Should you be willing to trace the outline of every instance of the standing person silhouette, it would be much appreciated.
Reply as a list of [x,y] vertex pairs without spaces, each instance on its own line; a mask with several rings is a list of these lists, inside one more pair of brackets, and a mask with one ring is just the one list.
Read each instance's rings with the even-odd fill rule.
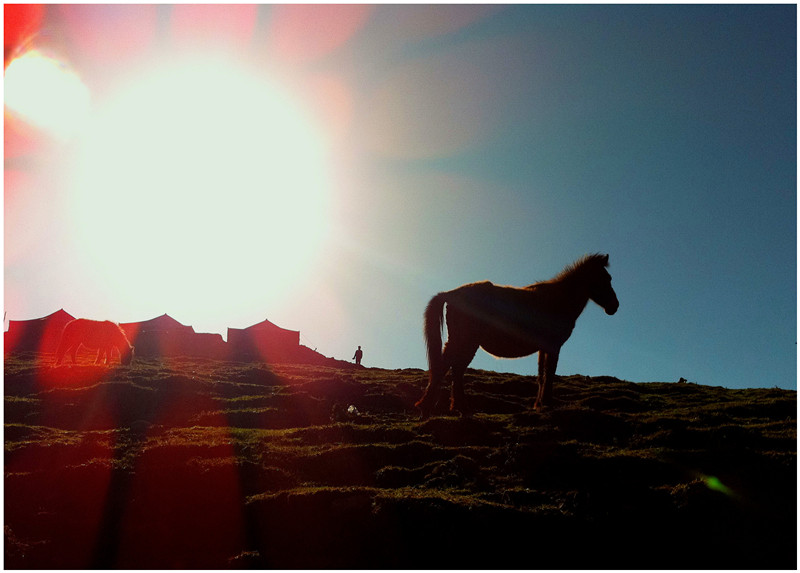
[[355,352],[353,359],[355,360],[356,365],[360,365],[363,354],[363,350],[362,352],[361,347],[360,344]]

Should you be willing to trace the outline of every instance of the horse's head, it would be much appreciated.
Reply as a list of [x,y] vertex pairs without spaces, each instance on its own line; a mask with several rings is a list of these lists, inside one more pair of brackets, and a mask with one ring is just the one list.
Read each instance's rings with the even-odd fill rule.
[[609,263],[607,254],[602,256],[598,256],[595,264],[591,266],[593,270],[591,274],[590,285],[589,298],[602,307],[608,315],[614,315],[618,309],[619,303],[616,294],[611,285],[611,276],[606,269]]
[[126,348],[120,348],[120,360],[122,365],[128,365],[132,362],[134,354],[134,346],[129,346]]

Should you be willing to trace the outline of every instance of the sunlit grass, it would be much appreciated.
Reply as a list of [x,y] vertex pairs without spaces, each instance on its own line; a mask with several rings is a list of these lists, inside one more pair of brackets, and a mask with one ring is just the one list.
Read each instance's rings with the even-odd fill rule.
[[[6,476],[12,492],[10,526],[28,521],[23,504],[14,504],[35,490],[53,490],[45,502],[52,520],[64,518],[55,500],[65,495],[99,496],[108,483],[141,483],[181,489],[158,494],[165,505],[172,497],[211,500],[234,493],[251,523],[273,526],[271,519],[289,520],[269,535],[303,529],[304,519],[318,536],[334,536],[341,527],[329,528],[329,519],[368,539],[397,518],[406,536],[423,516],[450,528],[467,527],[463,520],[474,517],[501,535],[505,523],[533,519],[562,524],[598,524],[594,534],[628,529],[635,520],[665,543],[673,537],[671,526],[719,528],[718,513],[752,533],[755,518],[759,530],[777,535],[776,524],[758,521],[760,514],[791,522],[784,500],[794,486],[796,471],[796,393],[783,390],[734,390],[675,384],[636,384],[611,378],[564,377],[555,385],[556,407],[533,413],[533,378],[471,370],[467,391],[477,414],[469,420],[439,412],[427,422],[419,422],[413,405],[426,381],[423,370],[340,370],[314,366],[257,364],[185,359],[137,361],[130,369],[105,369],[101,380],[82,384],[81,376],[93,374],[84,367],[55,369],[13,356],[6,366]],[[271,565],[264,552],[242,545],[228,556],[246,554],[261,567]],[[69,493],[74,486],[88,480],[95,485]],[[52,388],[36,381],[45,372]],[[72,383],[69,390],[61,389],[59,377]],[[757,506],[768,513],[747,513]],[[193,505],[174,509],[191,513]]]
[[102,430],[78,431],[42,426],[31,426],[19,423],[6,423],[4,427],[5,433],[4,448],[7,453],[30,446],[40,448],[51,448],[77,446],[90,442],[102,446],[107,446],[111,444],[117,434],[117,430]]

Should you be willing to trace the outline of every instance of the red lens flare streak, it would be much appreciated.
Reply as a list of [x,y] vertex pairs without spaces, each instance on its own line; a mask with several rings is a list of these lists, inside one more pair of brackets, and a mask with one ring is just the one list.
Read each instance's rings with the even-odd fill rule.
[[[54,550],[78,556],[79,562],[98,567],[113,567],[136,560],[134,553],[147,546],[155,556],[162,552],[192,556],[197,540],[181,535],[185,531],[203,531],[215,544],[221,561],[243,546],[245,527],[243,491],[246,478],[240,465],[231,420],[236,414],[221,406],[219,400],[196,393],[195,380],[177,374],[148,380],[147,369],[118,368],[116,353],[112,366],[93,366],[95,352],[80,353],[79,364],[52,368],[53,340],[58,340],[63,325],[45,327],[39,348],[41,359],[31,379],[43,401],[36,425],[66,443],[40,455],[7,456],[6,480],[31,472],[47,473],[58,486],[42,494],[56,500],[68,515],[86,517],[68,531],[50,532]],[[359,34],[376,8],[369,6],[231,6],[5,5],[5,66],[22,53],[19,49],[35,48],[43,22],[51,23],[66,51],[58,61],[73,68],[94,96],[106,96],[123,83],[126,71],[145,69],[163,44],[184,55],[196,49],[245,55],[251,61],[267,59],[286,74],[313,116],[334,138],[346,134],[355,119],[353,87],[341,75],[304,69],[343,48]],[[19,229],[42,212],[41,205],[57,200],[27,192],[38,183],[23,169],[5,172],[5,219],[16,222],[6,228]],[[18,159],[25,163],[42,151],[42,132],[19,116],[6,114],[5,159]],[[6,267],[27,256],[39,256],[48,239],[38,232],[16,234],[6,244]],[[426,37],[448,32],[474,21],[471,17],[455,22],[441,16],[423,32]],[[299,423],[322,416],[312,396],[291,406]],[[6,301],[26,301],[23,284],[7,283]],[[385,89],[405,85],[426,72],[406,71]],[[374,97],[387,117],[393,99],[381,91]],[[256,411],[252,418],[262,428],[271,424],[268,414]],[[407,154],[407,147],[385,149],[376,143],[376,148],[392,156]],[[203,568],[189,558],[168,565],[184,568]],[[447,143],[438,143],[427,151],[440,154],[452,149]],[[268,30],[267,40],[259,46],[255,35],[260,26]],[[74,395],[74,407],[64,407],[64,394]],[[135,347],[140,334],[135,328],[127,334]],[[218,430],[200,435],[191,429],[196,426]],[[442,87],[438,99],[445,102],[452,92]],[[58,480],[62,468],[70,467],[69,478]],[[252,53],[266,45],[268,56]],[[468,131],[459,138],[459,145],[473,133]],[[165,345],[160,352],[170,354],[175,350]],[[268,353],[259,357],[269,360],[276,358]],[[6,346],[6,353],[15,349],[13,343]],[[469,108],[458,117],[469,116]]]
[[6,66],[11,59],[16,56],[16,52],[22,48],[34,38],[39,31],[45,12],[45,6],[36,4],[4,4],[4,62]]
[[204,52],[217,52],[221,51],[243,53],[249,49],[258,17],[259,5],[247,5],[179,4],[171,7],[170,22],[170,36],[173,46],[180,49],[197,50]]
[[273,6],[270,15],[270,46],[280,60],[286,63],[296,64],[316,60],[345,45],[362,27],[368,19],[373,7],[368,5],[314,5],[286,4]]

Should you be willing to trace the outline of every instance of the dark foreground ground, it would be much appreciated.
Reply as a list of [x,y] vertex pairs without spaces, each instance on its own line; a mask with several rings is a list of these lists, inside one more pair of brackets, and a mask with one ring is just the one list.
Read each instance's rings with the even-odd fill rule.
[[52,357],[8,357],[5,362],[5,568],[591,568],[758,568],[796,569],[796,392],[776,389],[734,390],[690,384],[632,383],[610,378],[562,377],[554,391],[561,405],[542,413],[532,413],[534,378],[470,370],[467,386],[478,414],[471,420],[440,415],[420,424],[412,408],[426,380],[423,370],[333,369],[321,367],[220,362],[200,359],[140,360],[130,368],[113,369],[89,365],[52,367]]

